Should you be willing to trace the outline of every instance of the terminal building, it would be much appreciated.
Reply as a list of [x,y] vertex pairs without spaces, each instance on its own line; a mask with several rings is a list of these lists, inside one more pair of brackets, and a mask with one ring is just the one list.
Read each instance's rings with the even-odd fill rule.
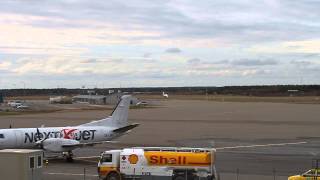
[[[104,95],[78,95],[73,97],[72,100],[73,102],[78,103],[86,103],[100,105],[114,105],[118,103],[121,98],[121,95],[122,97],[123,93],[112,93],[114,94]],[[131,103],[132,105],[137,103],[139,102],[137,98],[133,97],[132,98]]]
[[107,97],[103,95],[76,95],[78,96],[74,96],[72,99],[73,102],[80,103],[98,104],[100,105],[109,104],[114,104],[110,102],[107,103]]

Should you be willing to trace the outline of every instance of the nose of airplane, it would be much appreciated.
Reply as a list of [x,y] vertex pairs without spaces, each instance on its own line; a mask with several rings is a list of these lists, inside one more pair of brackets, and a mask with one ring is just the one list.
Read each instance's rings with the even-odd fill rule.
[[4,144],[5,140],[5,136],[4,133],[0,132],[0,149]]

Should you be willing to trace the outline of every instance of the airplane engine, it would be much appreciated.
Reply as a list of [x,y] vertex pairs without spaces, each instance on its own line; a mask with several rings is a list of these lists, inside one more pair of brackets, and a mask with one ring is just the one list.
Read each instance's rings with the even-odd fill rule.
[[50,138],[43,141],[42,144],[43,149],[48,150],[46,151],[57,152],[64,152],[69,151],[74,149],[79,145],[79,141],[74,140],[70,139],[56,138]]

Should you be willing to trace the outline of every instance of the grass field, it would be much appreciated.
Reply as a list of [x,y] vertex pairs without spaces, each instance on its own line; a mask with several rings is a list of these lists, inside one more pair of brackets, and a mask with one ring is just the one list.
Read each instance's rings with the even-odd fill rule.
[[22,115],[29,114],[44,113],[51,113],[56,111],[51,110],[53,111],[48,111],[48,110],[46,111],[0,111],[0,116],[4,116],[15,115]]
[[13,97],[6,97],[7,102],[8,101],[13,100],[47,100],[49,101],[50,96],[17,96]]

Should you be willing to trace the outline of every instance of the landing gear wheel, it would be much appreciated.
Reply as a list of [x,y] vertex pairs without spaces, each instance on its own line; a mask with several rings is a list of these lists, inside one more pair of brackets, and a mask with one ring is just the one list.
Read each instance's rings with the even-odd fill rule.
[[73,157],[66,157],[66,161],[71,163],[72,161],[73,163]]
[[120,175],[118,173],[112,172],[114,173],[110,173],[106,178],[106,180],[120,180]]
[[67,162],[73,162],[73,155],[72,151],[71,151],[64,153],[64,155],[66,159]]

